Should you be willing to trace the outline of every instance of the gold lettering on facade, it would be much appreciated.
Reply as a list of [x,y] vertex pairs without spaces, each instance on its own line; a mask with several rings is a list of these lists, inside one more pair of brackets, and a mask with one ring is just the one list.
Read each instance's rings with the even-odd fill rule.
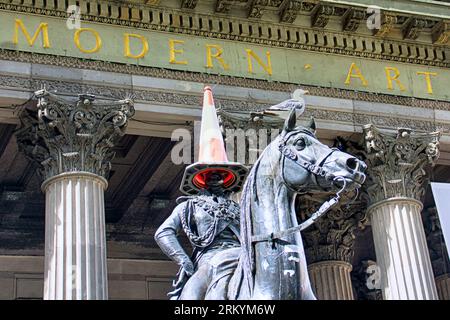
[[[225,62],[222,56],[223,52],[223,48],[218,45],[206,45],[206,51],[207,59],[206,67],[209,68],[213,68],[213,58],[217,60],[225,71],[230,69],[229,65]],[[213,50],[215,51],[213,54]]]
[[[143,36],[136,34],[134,34],[124,33],[124,56],[132,58],[137,59],[143,58],[147,53],[149,49],[148,43],[147,39]],[[140,40],[142,49],[141,50],[139,54],[135,54],[131,53],[130,44],[130,38],[134,38]]]
[[[100,37],[100,36],[96,30],[89,28],[79,28],[74,34],[74,42],[76,46],[81,52],[86,53],[94,53],[98,51],[99,51],[102,46],[102,41]],[[85,49],[81,44],[80,37],[83,32],[88,32],[92,34],[94,36],[95,40],[95,46],[91,49]]]
[[433,90],[431,80],[431,76],[437,76],[438,74],[434,72],[417,72],[417,75],[424,75],[425,77],[427,87],[427,91],[429,94],[433,94]]
[[185,60],[181,60],[183,61],[176,60],[176,54],[181,54],[185,51],[182,49],[176,49],[175,46],[177,44],[184,44],[185,41],[179,40],[169,39],[169,55],[170,53],[169,61],[171,64],[175,64],[186,65],[189,63]]
[[[399,79],[400,73],[398,69],[394,67],[385,67],[386,76],[388,83],[388,89],[390,90],[394,90],[393,85],[393,81],[395,81],[401,91],[405,91],[406,89],[406,87],[401,83]],[[392,73],[393,71],[393,75]]]
[[272,68],[270,56],[270,51],[267,51],[266,54],[267,60],[267,64],[264,64],[264,63],[261,59],[254,51],[250,49],[246,49],[247,54],[248,68],[248,73],[253,73],[253,69],[252,58],[270,75],[272,75]]
[[368,86],[368,82],[363,76],[361,71],[356,64],[357,63],[352,63],[349,69],[345,83],[346,85],[350,85],[351,83],[351,78],[356,78],[360,79],[363,86],[367,87]]
[[18,41],[19,35],[19,28],[25,36],[26,39],[30,47],[33,46],[33,45],[37,38],[40,33],[42,32],[42,44],[44,48],[50,48],[50,45],[48,33],[48,24],[46,23],[40,23],[40,24],[34,34],[33,37],[31,37],[21,19],[15,19],[15,28],[13,40],[13,43],[17,45],[19,40]]

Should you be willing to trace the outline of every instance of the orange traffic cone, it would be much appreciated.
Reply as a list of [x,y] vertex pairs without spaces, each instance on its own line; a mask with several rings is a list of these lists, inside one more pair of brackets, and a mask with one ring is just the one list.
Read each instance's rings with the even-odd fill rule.
[[241,189],[248,171],[246,167],[239,163],[228,161],[223,139],[213,99],[211,87],[204,87],[204,94],[202,116],[199,146],[199,158],[198,162],[188,166],[185,170],[180,189],[183,193],[190,195],[198,194],[203,189],[207,189],[208,185],[208,177],[213,173],[218,173],[222,176],[223,186],[224,189],[232,192],[239,192]]

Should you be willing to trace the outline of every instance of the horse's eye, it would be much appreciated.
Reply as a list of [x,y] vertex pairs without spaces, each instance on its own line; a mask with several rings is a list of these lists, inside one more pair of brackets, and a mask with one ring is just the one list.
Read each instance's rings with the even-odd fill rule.
[[294,142],[295,147],[299,150],[303,150],[306,146],[306,142],[304,138],[301,138]]

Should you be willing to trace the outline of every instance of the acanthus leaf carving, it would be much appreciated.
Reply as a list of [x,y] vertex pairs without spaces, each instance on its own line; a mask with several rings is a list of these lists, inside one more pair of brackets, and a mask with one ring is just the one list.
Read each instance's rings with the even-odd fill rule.
[[434,164],[439,156],[439,143],[440,133],[438,132],[420,134],[418,133],[413,133],[411,129],[403,128],[398,129],[396,133],[383,133],[377,129],[374,125],[370,124],[363,127],[363,137],[365,144],[366,160],[368,164],[368,172],[372,182],[367,188],[372,203],[396,197],[406,197],[415,199],[420,201],[425,192],[425,183],[427,180],[427,174],[426,167]]
[[[334,208],[326,215],[317,220],[314,225],[303,231],[302,234],[305,246],[305,251],[307,258],[309,264],[322,261],[337,260],[352,263],[354,252],[354,242],[356,238],[356,233],[359,229],[363,229],[367,226],[366,207],[366,202],[362,199],[349,204],[340,205]],[[299,200],[297,208],[299,213],[299,220],[302,221],[308,218],[310,214],[316,211],[326,199],[313,199],[308,196],[302,196]]]
[[95,96],[90,94],[79,94],[77,101],[68,101],[43,89],[35,92],[34,96],[38,105],[34,108],[27,107],[18,115],[22,126],[15,132],[20,150],[24,152],[26,156],[38,163],[41,176],[45,179],[67,172],[89,172],[107,178],[114,155],[112,148],[125,133],[125,129],[128,121],[134,114],[133,102],[129,99],[99,102],[95,100]]

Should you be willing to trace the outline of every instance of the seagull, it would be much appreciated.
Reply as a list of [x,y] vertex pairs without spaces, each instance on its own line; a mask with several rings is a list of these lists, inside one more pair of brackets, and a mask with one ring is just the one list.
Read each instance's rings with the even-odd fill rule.
[[290,99],[284,101],[276,105],[270,107],[269,110],[278,111],[288,111],[294,109],[296,110],[296,116],[299,117],[305,111],[306,105],[304,98],[304,95],[308,93],[308,91],[301,89],[296,89],[292,94]]

